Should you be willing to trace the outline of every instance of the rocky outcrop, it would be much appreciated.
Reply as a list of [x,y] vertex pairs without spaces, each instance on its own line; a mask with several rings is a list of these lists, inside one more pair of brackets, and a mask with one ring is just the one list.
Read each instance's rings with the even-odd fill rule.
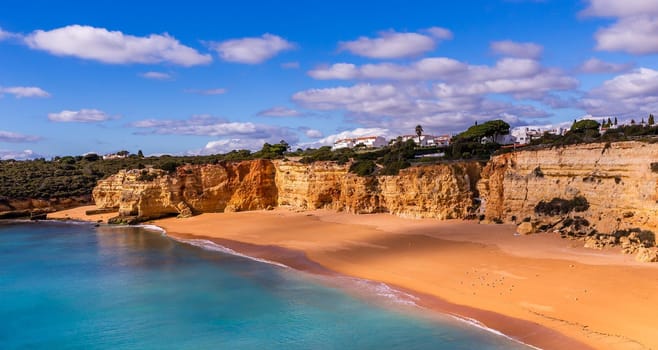
[[146,219],[172,215],[188,216],[195,213],[252,210],[278,206],[283,206],[299,210],[326,208],[354,213],[386,212],[402,216],[418,218],[427,217],[443,219],[464,218],[474,211],[473,202],[475,186],[482,166],[475,162],[422,166],[402,170],[398,176],[362,177],[348,173],[349,164],[341,165],[331,162],[319,162],[309,165],[287,161],[254,160],[236,163],[222,163],[214,165],[189,165],[178,168],[174,175],[156,169],[122,171],[100,182],[92,193],[99,208],[117,208],[120,216]]
[[539,231],[555,231],[566,237],[581,239],[591,248],[628,245],[622,248],[628,253],[634,253],[655,244],[655,239],[633,240],[633,232],[651,238],[658,227],[658,144],[635,142],[620,142],[616,143],[597,143],[548,148],[537,150],[527,150],[496,156],[484,168],[478,185],[481,201],[481,212],[487,219],[507,222],[528,221]]
[[496,218],[506,222],[528,218],[537,218],[536,207],[541,201],[548,202],[555,198],[571,200],[577,197],[584,197],[589,204],[588,210],[572,214],[586,219],[592,227],[600,233],[611,233],[619,230],[637,228],[652,230],[658,229],[658,205],[657,200],[658,172],[652,170],[652,164],[658,161],[658,144],[634,142],[619,142],[610,144],[596,143],[510,153],[494,157],[483,170],[478,187],[482,203],[481,210],[488,220]]
[[210,165],[188,165],[179,167],[173,175],[157,169],[141,170],[124,170],[99,182],[93,191],[93,197],[98,208],[117,208],[121,217],[135,216],[144,219],[175,215],[188,216],[193,213],[235,211],[262,209],[276,205],[277,191],[274,181],[274,166],[269,160],[252,161],[232,163],[222,163]]

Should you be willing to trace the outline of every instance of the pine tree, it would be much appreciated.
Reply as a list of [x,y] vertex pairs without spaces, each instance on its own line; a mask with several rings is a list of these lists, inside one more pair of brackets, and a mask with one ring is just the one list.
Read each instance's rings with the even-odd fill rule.
[[654,117],[653,114],[649,114],[648,120],[648,124],[649,126],[653,126],[655,123]]
[[617,126],[618,124],[617,117],[615,117],[614,120],[614,125]]

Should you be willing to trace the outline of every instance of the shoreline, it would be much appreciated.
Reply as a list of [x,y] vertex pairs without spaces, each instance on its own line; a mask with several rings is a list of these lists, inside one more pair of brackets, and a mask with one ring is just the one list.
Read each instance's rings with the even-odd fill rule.
[[318,276],[334,278],[347,278],[360,280],[369,283],[380,283],[398,293],[404,294],[412,298],[414,306],[450,317],[497,335],[534,348],[541,349],[561,348],[566,349],[594,349],[579,341],[570,338],[556,331],[535,323],[484,310],[469,306],[453,304],[438,297],[385,282],[339,273],[308,258],[303,252],[286,249],[278,246],[263,246],[224,239],[186,233],[165,231],[167,236],[179,242],[189,244],[188,240],[197,239],[208,241],[234,252],[239,252],[236,255],[265,263],[288,268]]
[[[380,282],[399,291],[419,297],[419,306],[467,320],[475,320],[484,326],[520,342],[546,349],[589,349],[598,348],[621,349],[644,349],[657,348],[658,340],[651,327],[658,319],[658,315],[644,315],[646,306],[658,301],[651,293],[658,285],[658,270],[655,265],[635,263],[632,258],[613,251],[593,251],[578,247],[572,242],[544,234],[514,238],[512,225],[480,225],[471,222],[404,219],[386,214],[354,215],[320,210],[297,213],[283,209],[236,213],[204,214],[187,219],[163,219],[152,222],[175,239],[207,239],[241,254],[278,263],[315,274],[330,274]],[[74,214],[74,210],[59,212],[59,218],[79,219],[96,222],[98,217],[88,218]],[[619,287],[630,290],[626,294]]]

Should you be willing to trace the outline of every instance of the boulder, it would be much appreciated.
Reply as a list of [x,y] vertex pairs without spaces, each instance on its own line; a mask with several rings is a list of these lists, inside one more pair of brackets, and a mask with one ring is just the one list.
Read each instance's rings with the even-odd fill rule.
[[191,209],[185,202],[181,201],[176,206],[176,208],[178,212],[179,213],[177,217],[180,218],[186,218],[191,217],[193,213]]
[[637,253],[635,257],[635,260],[641,262],[658,262],[658,248],[646,248],[642,247],[637,249]]
[[518,225],[516,232],[521,235],[527,235],[531,234],[535,232],[535,226],[533,223],[529,222],[522,222],[522,223]]

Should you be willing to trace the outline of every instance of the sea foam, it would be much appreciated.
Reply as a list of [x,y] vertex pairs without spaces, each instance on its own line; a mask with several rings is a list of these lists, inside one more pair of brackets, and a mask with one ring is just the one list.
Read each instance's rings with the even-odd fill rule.
[[179,242],[191,245],[205,249],[219,252],[244,258],[255,261],[272,265],[277,266],[283,268],[290,268],[289,266],[273,261],[265,259],[259,258],[244,254],[238,252],[234,250],[216,243],[209,240],[201,239],[186,239],[176,238],[170,237]]

